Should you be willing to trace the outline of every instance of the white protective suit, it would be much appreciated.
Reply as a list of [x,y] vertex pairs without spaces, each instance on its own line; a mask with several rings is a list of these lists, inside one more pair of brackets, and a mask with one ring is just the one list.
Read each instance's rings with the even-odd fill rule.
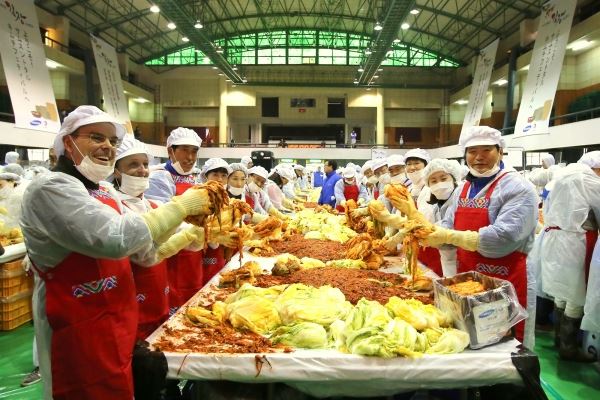
[[[141,260],[155,252],[156,248],[144,219],[135,213],[119,215],[110,207],[101,203],[90,195],[81,181],[69,175],[57,171],[40,176],[31,182],[22,200],[27,206],[23,208],[21,224],[29,257],[36,267],[46,272],[64,260],[70,253],[75,252],[95,258],[120,258],[128,256],[137,257]],[[33,299],[33,308],[40,365],[43,377],[51,377],[50,364],[50,346],[52,338],[52,331],[47,319],[45,299],[46,295],[45,283],[36,272]],[[52,393],[52,379],[44,379],[44,390],[47,396]],[[113,198],[119,198],[113,188],[109,188]]]
[[584,309],[584,315],[581,326],[581,329],[593,332],[600,332],[600,241],[598,241],[595,246],[595,247],[590,266],[587,289],[587,294]]
[[[438,249],[440,253],[443,275],[447,277],[456,275],[457,271],[457,252],[455,246],[443,246]],[[431,223],[436,223],[443,220],[451,203],[449,198],[445,203],[440,206],[439,204],[428,204],[431,209],[432,219],[428,219]]]
[[[152,200],[157,200],[164,203],[170,201],[172,197],[176,195],[176,187],[171,174],[168,170],[165,169],[165,164],[161,164],[151,171],[149,179],[150,185],[145,194],[146,197]],[[193,174],[197,183],[199,183],[198,178],[198,173],[194,172]]]
[[585,269],[586,239],[585,234],[586,230],[598,230],[597,222],[588,220],[591,210],[596,217],[600,216],[600,178],[588,166],[577,163],[573,163],[562,170],[561,177],[555,184],[550,196],[550,206],[544,220],[546,227],[560,227],[544,233],[541,249],[542,282],[543,291],[559,300],[565,300],[572,306],[583,307],[586,299]]

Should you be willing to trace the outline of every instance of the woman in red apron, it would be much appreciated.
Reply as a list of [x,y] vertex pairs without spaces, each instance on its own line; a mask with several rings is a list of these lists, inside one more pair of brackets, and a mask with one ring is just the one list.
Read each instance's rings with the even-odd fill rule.
[[356,171],[352,168],[345,168],[342,174],[343,179],[341,179],[334,185],[334,193],[336,200],[336,208],[340,213],[345,211],[344,204],[349,200],[353,200],[357,203],[368,202],[368,194],[365,187],[357,183],[356,178]]

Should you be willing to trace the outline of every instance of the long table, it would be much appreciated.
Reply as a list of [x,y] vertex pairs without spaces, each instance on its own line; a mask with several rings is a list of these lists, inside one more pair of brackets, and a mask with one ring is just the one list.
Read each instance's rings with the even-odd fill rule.
[[[492,346],[477,350],[466,350],[462,353],[447,355],[425,355],[419,358],[399,358],[388,359],[347,354],[334,350],[297,350],[291,353],[273,353],[261,354],[262,368],[258,374],[256,354],[237,354],[165,353],[168,364],[168,379],[225,380],[237,382],[282,382],[312,396],[318,397],[341,396],[382,396],[424,388],[437,389],[478,387],[499,384],[524,384],[521,376],[514,363],[515,357],[528,360],[530,365],[537,365],[537,357],[533,353],[519,349],[521,342],[511,339]],[[182,315],[179,311],[147,339],[152,344],[161,335],[167,325],[176,326]],[[253,260],[259,262],[264,269],[271,269],[276,258],[255,257],[245,252],[243,262]],[[211,284],[218,284],[217,275],[206,287],[190,300],[187,304],[196,304],[204,291],[209,290]],[[237,254],[226,266],[227,270],[240,267]],[[394,265],[385,272],[400,271],[403,266]]]

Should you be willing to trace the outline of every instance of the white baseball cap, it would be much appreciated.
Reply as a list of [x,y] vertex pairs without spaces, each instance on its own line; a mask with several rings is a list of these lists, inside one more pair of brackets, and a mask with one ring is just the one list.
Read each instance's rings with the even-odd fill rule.
[[398,154],[396,154],[388,156],[387,160],[387,164],[388,168],[394,166],[405,166],[405,160],[403,156]]
[[372,160],[371,161],[371,168],[374,173],[377,169],[378,169],[384,166],[387,166],[387,158],[377,158]]
[[231,174],[232,170],[228,163],[224,160],[220,158],[209,158],[204,164],[201,169],[200,175],[204,179],[206,179],[206,174],[211,171],[215,170],[219,168],[224,168],[227,172],[228,175]]
[[179,127],[171,131],[167,139],[167,148],[168,148],[174,145],[188,145],[200,147],[202,142],[201,138],[197,134],[194,130],[181,127]]
[[130,155],[137,154],[146,154],[150,158],[146,145],[142,142],[134,138],[133,134],[126,134],[121,145],[117,148],[115,161],[117,161]]
[[426,162],[424,163],[428,163],[431,161],[431,157],[427,151],[423,149],[417,148],[407,151],[407,152],[404,156],[405,163],[408,158],[417,158],[422,160]]
[[248,170],[249,175],[250,174],[254,174],[261,177],[265,179],[265,180],[268,179],[268,175],[269,175],[267,171],[264,167],[260,166],[254,166]]
[[464,150],[469,147],[485,145],[496,145],[504,149],[506,145],[499,130],[486,126],[473,126],[460,136],[459,141],[460,147]]
[[79,128],[83,126],[98,123],[110,123],[115,126],[116,134],[119,139],[123,139],[126,132],[124,125],[118,122],[114,117],[94,106],[88,105],[82,105],[69,113],[62,123],[61,128],[54,141],[54,149],[57,156],[64,155],[64,150],[63,137],[64,137],[73,133]]
[[343,178],[348,179],[355,178],[356,174],[356,171],[352,168],[345,168],[342,174]]
[[363,165],[361,168],[361,173],[364,174],[366,170],[371,169],[372,169],[372,160],[367,160]]
[[453,176],[454,180],[458,183],[462,180],[462,166],[455,160],[451,160],[438,158],[430,161],[425,168],[423,174],[426,184],[427,184],[429,177],[436,172],[444,172]]
[[279,164],[274,168],[272,172],[275,172],[280,176],[287,179],[289,181],[294,180],[296,177],[295,173],[292,168]]

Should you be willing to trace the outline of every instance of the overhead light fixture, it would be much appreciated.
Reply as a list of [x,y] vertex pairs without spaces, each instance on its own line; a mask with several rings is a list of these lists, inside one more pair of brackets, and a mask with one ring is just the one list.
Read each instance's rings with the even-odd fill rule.
[[370,48],[366,48],[368,49],[365,49],[365,54],[368,55],[372,54],[372,52]]
[[185,36],[180,39],[184,42],[189,42],[190,39],[187,37]]
[[378,75],[374,75],[373,78],[374,79],[376,79],[380,77]]
[[167,25],[168,28],[172,30],[176,29],[176,24],[172,22],[169,22]]
[[527,65],[523,67],[519,70],[522,71],[528,71],[529,69],[529,65]]
[[232,70],[233,69],[235,71],[239,70],[238,69],[238,67],[237,66],[233,66]]
[[145,103],[149,103],[150,101],[142,97],[139,97],[132,100],[138,103],[144,104]]
[[194,23],[194,28],[198,29],[202,29],[203,27],[202,23],[200,21],[196,21],[195,25]]
[[226,79],[227,82],[232,82],[232,80],[230,79]]
[[416,9],[412,9],[410,12],[410,14],[415,15],[419,14],[420,12],[420,10]]
[[243,83],[247,83],[249,81],[245,78],[243,78],[242,81]]
[[393,40],[393,43],[397,44],[401,42],[402,41],[398,38],[397,38]]
[[409,24],[406,22],[405,22],[401,24],[401,29],[406,30],[410,28],[410,24]]
[[377,31],[381,31],[383,28],[381,24],[377,21],[374,27],[374,30]]
[[196,54],[197,53],[201,53],[201,50],[199,49],[195,49]]
[[358,70],[358,72],[362,73],[363,71],[364,73],[364,68],[363,67],[359,67]]
[[218,68],[219,67],[213,66],[212,69],[217,70]]
[[384,70],[381,68],[380,68],[376,71],[381,72]]
[[156,5],[152,5],[150,8],[150,11],[153,13],[158,13],[160,12],[160,8]]
[[216,52],[220,54],[222,54],[224,52],[223,48],[219,46],[219,47],[216,48]]
[[355,79],[353,83],[355,84],[359,84],[359,83],[358,79]]
[[51,69],[55,69],[59,67],[60,65],[60,64],[51,60],[46,60],[46,66]]
[[495,85],[500,86],[506,85],[508,82],[509,81],[503,78],[501,79],[500,79],[494,82]]
[[462,99],[460,99],[454,102],[454,103],[458,105],[463,105],[468,104],[468,100]]
[[590,46],[593,43],[590,41],[585,39],[583,40],[579,40],[572,43],[567,46],[567,48],[571,49],[572,51],[576,51],[581,50]]
[[369,91],[371,90],[371,87],[367,87],[366,90]]

